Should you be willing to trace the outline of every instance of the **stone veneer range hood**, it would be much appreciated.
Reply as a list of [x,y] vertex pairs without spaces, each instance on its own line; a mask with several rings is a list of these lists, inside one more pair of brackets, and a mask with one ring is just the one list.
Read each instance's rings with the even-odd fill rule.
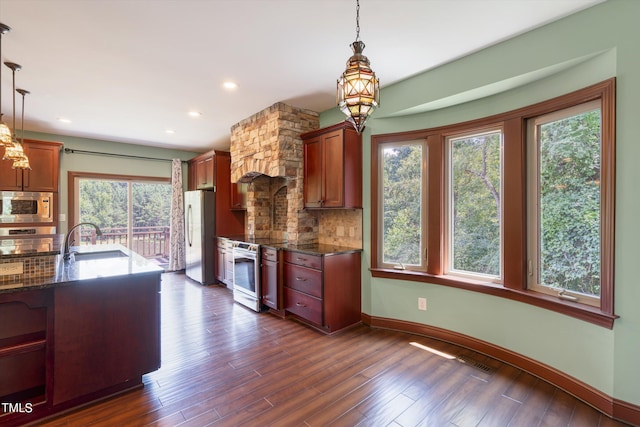
[[236,124],[231,129],[231,181],[235,183],[250,182],[247,194],[246,234],[258,238],[272,238],[293,242],[312,242],[317,240],[317,220],[303,209],[303,145],[299,135],[319,128],[319,114],[313,111],[296,108],[283,103],[277,103]]
[[282,103],[277,103],[236,124],[231,129],[231,182],[250,182],[258,176],[265,175],[272,177],[282,177],[297,178],[302,170],[302,153],[303,149],[300,134],[320,128],[318,113],[308,110],[299,109]]

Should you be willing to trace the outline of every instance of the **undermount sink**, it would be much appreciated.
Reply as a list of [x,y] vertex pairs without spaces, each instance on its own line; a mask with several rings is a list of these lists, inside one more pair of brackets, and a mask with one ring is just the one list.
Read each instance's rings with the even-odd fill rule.
[[129,256],[120,250],[109,250],[105,251],[83,252],[73,254],[76,261],[87,260],[96,260],[114,258],[127,257]]

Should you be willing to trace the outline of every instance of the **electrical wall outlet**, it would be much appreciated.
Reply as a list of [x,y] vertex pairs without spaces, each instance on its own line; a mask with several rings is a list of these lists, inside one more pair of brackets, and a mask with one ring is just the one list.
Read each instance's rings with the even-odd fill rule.
[[425,298],[418,298],[418,309],[422,311],[426,311],[427,309],[427,299]]

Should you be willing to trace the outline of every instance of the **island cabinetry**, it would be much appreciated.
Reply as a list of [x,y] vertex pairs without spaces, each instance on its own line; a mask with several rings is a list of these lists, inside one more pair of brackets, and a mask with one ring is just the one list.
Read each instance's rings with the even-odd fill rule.
[[[48,331],[52,323],[51,292],[44,290],[25,292],[0,294],[0,402],[20,403],[24,405],[28,404],[32,407],[46,402],[48,389],[47,384],[48,375],[47,362],[47,357],[50,350]],[[4,423],[2,411],[0,411],[0,424]],[[12,414],[5,414],[6,418],[11,418]]]
[[332,333],[343,328],[361,322],[361,298],[360,251],[316,255],[298,251],[286,250],[284,254],[284,302],[286,312],[291,314],[324,332]]
[[53,404],[73,406],[102,393],[107,394],[141,384],[142,375],[160,368],[160,303],[159,298],[160,274],[137,275],[135,279],[111,278],[99,278],[56,288],[54,295],[55,324],[54,335],[54,379]]
[[362,149],[361,138],[350,124],[341,123],[330,127],[306,133],[301,135],[304,148],[304,181],[303,191],[305,208],[362,208]]
[[24,145],[24,150],[29,159],[31,170],[13,169],[12,167],[13,161],[0,161],[0,190],[9,191],[35,191],[58,192],[59,174],[59,154],[62,144],[55,142],[29,140],[25,140]]
[[262,304],[276,311],[282,310],[283,301],[281,280],[282,278],[282,250],[275,248],[262,246],[261,249],[261,280]]

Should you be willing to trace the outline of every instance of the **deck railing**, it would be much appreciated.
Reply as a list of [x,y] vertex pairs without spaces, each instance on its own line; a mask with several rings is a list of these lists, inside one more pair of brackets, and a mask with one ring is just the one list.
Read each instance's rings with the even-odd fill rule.
[[138,254],[147,258],[168,258],[169,254],[169,226],[154,226],[152,227],[133,227],[131,236],[132,242],[128,245],[129,236],[126,227],[101,227],[102,237],[98,237],[94,229],[85,228],[81,236],[81,244],[120,244],[131,249]]

